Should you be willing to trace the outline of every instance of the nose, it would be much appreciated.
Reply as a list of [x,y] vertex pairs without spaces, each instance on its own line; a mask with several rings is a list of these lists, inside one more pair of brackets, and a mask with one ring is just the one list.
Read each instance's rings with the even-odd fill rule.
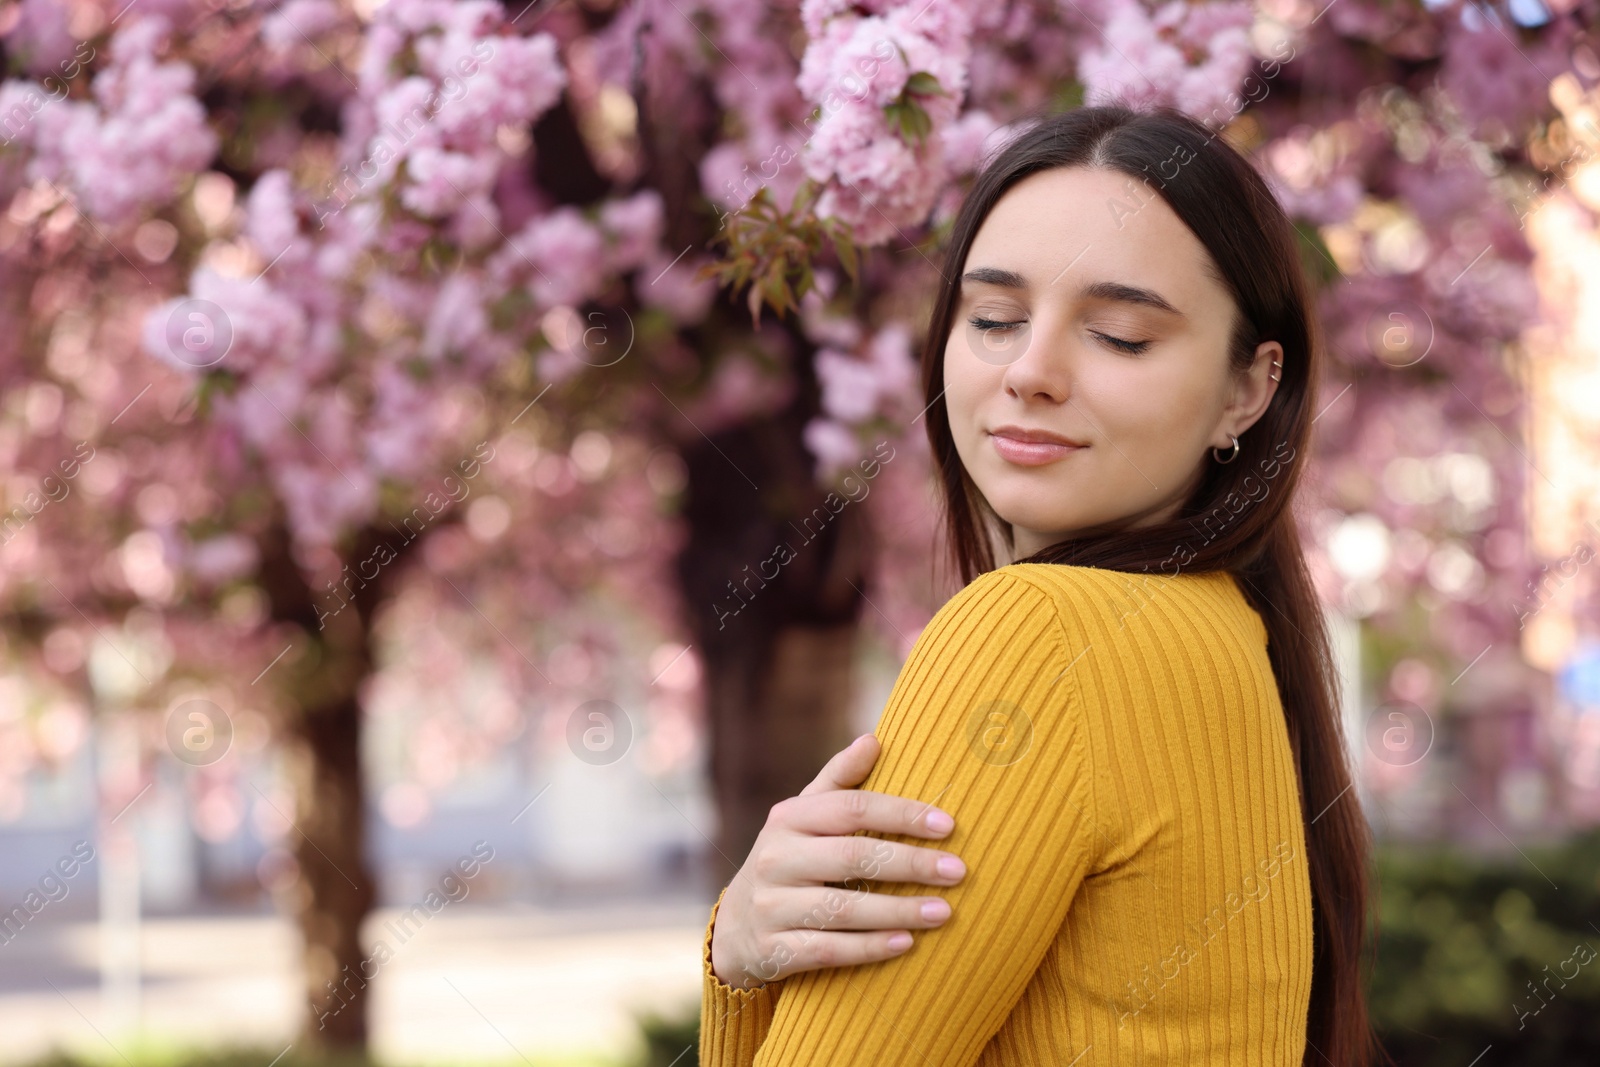
[[1015,358],[1006,363],[1002,381],[1003,388],[1009,396],[1024,400],[1036,399],[1059,403],[1065,403],[1070,397],[1072,371],[1066,345],[1060,344],[1046,330],[1034,329],[1017,351]]

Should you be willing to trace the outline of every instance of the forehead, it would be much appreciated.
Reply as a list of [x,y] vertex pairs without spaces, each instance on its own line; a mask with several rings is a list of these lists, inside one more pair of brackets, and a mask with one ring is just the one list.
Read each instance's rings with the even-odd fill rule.
[[1021,273],[1035,292],[1054,287],[1067,296],[1083,281],[1109,279],[1159,291],[1185,312],[1222,290],[1211,274],[1210,258],[1203,245],[1151,187],[1119,171],[1073,167],[1048,169],[1028,176],[1006,191],[987,215],[973,241],[963,269],[997,267]]

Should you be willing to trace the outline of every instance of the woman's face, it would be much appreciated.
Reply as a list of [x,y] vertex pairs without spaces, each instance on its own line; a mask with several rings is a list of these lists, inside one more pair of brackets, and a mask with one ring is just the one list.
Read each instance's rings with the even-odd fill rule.
[[[1170,518],[1197,485],[1213,445],[1226,452],[1265,409],[1272,396],[1271,362],[1283,358],[1278,342],[1263,342],[1249,374],[1233,374],[1226,355],[1234,303],[1226,289],[1208,273],[1206,249],[1157,194],[1119,172],[1072,167],[1036,172],[1007,190],[982,223],[963,266],[960,299],[944,355],[944,387],[954,443],[965,469],[996,513],[1011,525],[1018,559],[1073,534],[1157,524]],[[1016,438],[1030,433],[1062,439],[1068,444],[1029,444]]]

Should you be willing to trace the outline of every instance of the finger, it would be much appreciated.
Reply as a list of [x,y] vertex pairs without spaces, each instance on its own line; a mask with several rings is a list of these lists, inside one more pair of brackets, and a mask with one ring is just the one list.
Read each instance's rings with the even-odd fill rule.
[[926,847],[861,836],[816,837],[797,835],[786,840],[783,848],[764,852],[760,859],[760,876],[767,885],[792,887],[815,886],[830,882],[846,883],[853,890],[862,882],[904,882],[941,886],[956,885],[966,874],[965,865],[954,854]]
[[799,795],[807,795],[829,790],[846,789],[857,785],[867,777],[879,753],[879,745],[874,735],[864,734],[857,738],[848,746],[830,758],[813,781],[804,788]]
[[953,913],[949,901],[937,896],[909,896],[853,889],[795,887],[772,890],[770,910],[763,921],[780,930],[817,931],[913,930],[937,928]]
[[943,837],[954,827],[953,819],[947,812],[923,801],[874,791],[845,789],[816,794],[802,801],[796,798],[788,805],[783,825],[796,832],[830,836],[850,834],[863,830],[931,838]]
[[[903,954],[912,944],[910,931],[904,930],[865,932],[809,931],[802,930],[779,936],[780,946],[768,963],[769,970],[775,968],[780,976],[833,967],[850,966],[890,959]],[[903,947],[891,947],[891,939],[897,937],[907,938]]]

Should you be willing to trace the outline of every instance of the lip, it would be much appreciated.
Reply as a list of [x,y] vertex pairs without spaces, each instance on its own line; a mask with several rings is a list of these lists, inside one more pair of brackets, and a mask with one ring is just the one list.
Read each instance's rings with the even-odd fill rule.
[[1001,457],[1009,462],[1026,466],[1034,466],[1049,463],[1088,446],[1084,444],[1046,430],[1025,428],[1006,424],[988,431],[996,450]]

